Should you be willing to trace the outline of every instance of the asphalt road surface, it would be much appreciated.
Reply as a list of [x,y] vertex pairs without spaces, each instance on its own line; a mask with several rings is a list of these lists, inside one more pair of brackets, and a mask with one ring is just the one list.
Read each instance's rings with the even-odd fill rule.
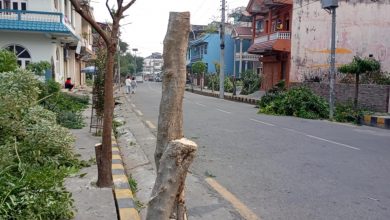
[[[198,155],[191,169],[196,175],[206,178],[206,174],[215,176],[216,180],[231,192],[251,210],[262,219],[311,219],[390,219],[390,130],[336,123],[323,120],[308,120],[291,117],[273,116],[257,114],[257,109],[252,105],[198,95],[186,92],[184,100],[184,132],[186,137],[195,141],[199,146]],[[142,118],[157,126],[158,112],[161,96],[161,83],[147,82],[138,84],[137,93],[131,97],[136,109],[142,112]]]

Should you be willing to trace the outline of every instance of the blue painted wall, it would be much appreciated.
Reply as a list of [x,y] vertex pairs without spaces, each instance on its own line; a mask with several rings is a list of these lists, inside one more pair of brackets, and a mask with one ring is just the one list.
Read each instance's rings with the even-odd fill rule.
[[[251,40],[249,39],[244,39],[242,44],[243,46],[242,52],[244,53],[248,51],[248,50],[251,45]],[[240,41],[239,39],[235,39],[236,49],[236,53],[239,53],[240,51]],[[240,73],[239,68],[239,60],[236,60],[236,75],[238,78]],[[247,69],[253,69],[253,62],[248,61],[247,65]],[[246,69],[245,68],[245,61],[243,61],[242,64],[242,71],[243,73]]]
[[[199,40],[195,40],[199,43],[191,47],[191,57],[199,56],[199,53],[201,45],[206,43],[207,47],[207,53],[201,55],[201,61],[206,63],[208,67],[207,73],[215,73],[216,71],[215,67],[214,62],[220,62],[220,40],[219,33],[210,33],[205,35]],[[225,66],[225,75],[233,75],[233,69],[234,41],[230,35],[225,35],[225,60],[224,58]]]

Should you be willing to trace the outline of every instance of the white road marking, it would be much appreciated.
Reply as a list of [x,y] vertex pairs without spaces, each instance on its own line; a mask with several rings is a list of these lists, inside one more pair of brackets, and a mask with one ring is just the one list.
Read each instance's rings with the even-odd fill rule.
[[295,129],[285,128],[281,128],[283,129],[291,132],[300,134],[304,135],[308,135],[307,134],[299,131],[293,130]]
[[133,104],[130,105],[134,108],[137,107]]
[[231,114],[231,112],[225,111],[221,109],[217,108],[217,110],[228,114]]
[[261,121],[254,119],[249,119],[252,121],[260,123],[265,125],[272,126],[276,126],[273,124]]
[[149,121],[145,121],[148,127],[152,129],[155,129],[156,127],[153,123]]
[[195,104],[203,107],[205,107],[207,106],[200,103],[196,102]]
[[318,137],[306,134],[306,136],[314,139],[320,140],[331,143],[337,145],[345,147],[356,150],[360,150],[361,149],[352,146],[340,143],[333,141]]
[[143,116],[143,113],[139,110],[135,109],[135,111],[139,116]]

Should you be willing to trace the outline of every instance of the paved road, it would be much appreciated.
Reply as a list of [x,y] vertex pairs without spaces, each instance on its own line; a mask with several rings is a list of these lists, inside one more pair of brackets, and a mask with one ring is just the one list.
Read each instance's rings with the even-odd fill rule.
[[[381,219],[386,220],[390,218],[390,131],[382,129],[341,124],[318,120],[307,120],[290,117],[279,117],[256,114],[257,110],[251,105],[202,96],[186,92],[184,102],[184,118],[185,136],[196,141],[200,147],[197,158],[192,169],[195,174],[206,177],[205,172],[215,175],[217,181],[235,195],[255,213],[263,219]],[[131,100],[142,114],[142,119],[157,125],[158,111],[161,94],[161,83],[146,82],[139,85],[136,95]]]

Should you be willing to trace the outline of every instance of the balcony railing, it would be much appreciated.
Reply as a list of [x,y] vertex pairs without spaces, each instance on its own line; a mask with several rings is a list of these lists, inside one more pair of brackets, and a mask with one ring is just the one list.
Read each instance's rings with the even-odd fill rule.
[[[259,61],[260,56],[258,55],[243,53],[242,56],[242,60],[245,61]],[[235,60],[238,61],[240,60],[240,53],[236,53],[235,56]]]
[[4,9],[0,10],[0,18],[1,20],[5,20],[26,21],[47,22],[52,22],[59,23],[63,21],[63,15],[62,13],[50,12],[30,11],[18,10],[9,10]]
[[197,61],[202,59],[203,57],[203,55],[201,54],[195,54],[194,56],[194,53],[191,57],[191,61]]
[[291,32],[283,31],[279,31],[268,35],[261,36],[254,39],[254,43],[261,43],[266,42],[271,40],[284,39],[291,39]]

